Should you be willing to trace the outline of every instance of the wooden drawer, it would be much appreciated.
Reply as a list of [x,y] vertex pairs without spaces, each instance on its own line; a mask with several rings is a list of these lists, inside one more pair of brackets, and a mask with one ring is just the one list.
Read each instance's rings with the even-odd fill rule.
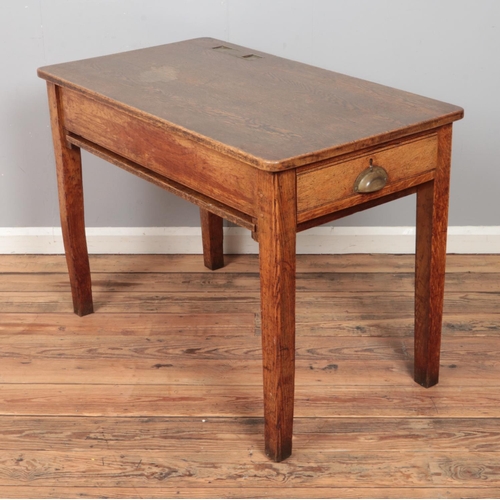
[[[437,162],[438,144],[437,134],[427,136],[363,153],[349,159],[339,160],[316,167],[308,167],[297,172],[297,207],[299,223],[359,204],[380,197],[409,188],[432,179]],[[371,161],[376,165],[383,167],[387,172],[387,182],[384,188],[373,193],[359,194],[355,192],[354,185],[360,173],[369,167]]]

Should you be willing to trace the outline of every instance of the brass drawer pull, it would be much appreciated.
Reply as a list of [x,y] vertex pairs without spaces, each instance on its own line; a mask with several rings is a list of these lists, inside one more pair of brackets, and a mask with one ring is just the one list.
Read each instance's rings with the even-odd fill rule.
[[380,190],[384,188],[388,178],[386,170],[382,167],[373,165],[370,159],[370,166],[359,174],[354,184],[354,191],[357,193],[372,193]]

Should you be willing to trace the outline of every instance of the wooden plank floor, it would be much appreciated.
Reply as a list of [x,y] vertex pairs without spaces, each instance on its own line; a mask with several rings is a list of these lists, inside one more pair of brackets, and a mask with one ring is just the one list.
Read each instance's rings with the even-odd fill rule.
[[82,318],[72,315],[66,267],[63,256],[0,256],[0,497],[17,498],[97,497],[118,498],[336,498],[498,498],[500,494],[500,256],[449,256],[446,292],[440,385],[426,390],[412,382],[413,257],[380,255],[308,256],[298,257],[296,418],[293,457],[280,464],[270,462],[263,453],[263,436],[258,264],[256,256],[227,256],[227,267],[214,273],[203,268],[201,256],[147,256],[95,256],[91,258],[96,314]]

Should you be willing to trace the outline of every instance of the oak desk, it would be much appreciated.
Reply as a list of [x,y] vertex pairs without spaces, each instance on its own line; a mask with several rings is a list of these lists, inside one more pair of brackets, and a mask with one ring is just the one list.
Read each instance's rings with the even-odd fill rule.
[[222,233],[223,217],[250,230],[259,244],[260,262],[266,453],[277,462],[291,455],[294,390],[295,325],[295,258],[296,232],[417,192],[415,324],[415,381],[427,388],[438,382],[445,262],[452,122],[464,116],[459,107],[212,39],[204,38],[41,68],[38,75],[47,80],[59,189],[61,220],[75,312],[81,316],[93,312],[89,263],[85,236],[80,147],[200,206],[205,264],[212,270],[223,266]]

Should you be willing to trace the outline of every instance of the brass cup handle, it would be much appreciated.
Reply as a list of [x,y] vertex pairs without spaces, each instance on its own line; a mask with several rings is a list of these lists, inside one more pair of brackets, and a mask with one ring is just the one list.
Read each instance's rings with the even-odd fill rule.
[[372,165],[370,159],[370,166],[359,174],[354,184],[354,191],[357,193],[372,193],[380,190],[384,188],[387,182],[388,178],[387,172],[383,167]]

